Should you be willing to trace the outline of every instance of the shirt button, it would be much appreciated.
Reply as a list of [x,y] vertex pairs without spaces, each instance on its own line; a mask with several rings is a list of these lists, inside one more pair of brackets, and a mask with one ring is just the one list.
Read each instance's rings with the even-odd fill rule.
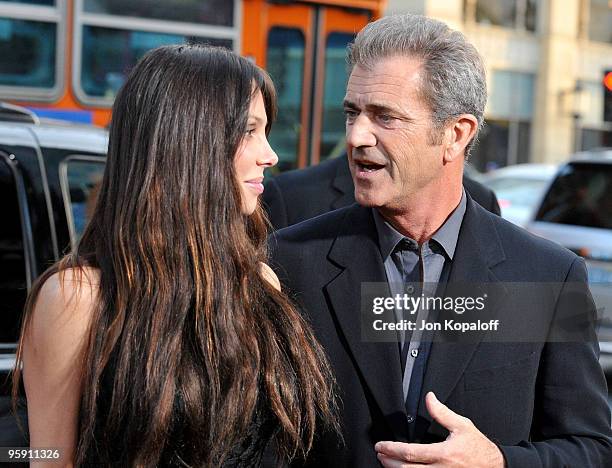
[[415,417],[411,415],[407,415],[407,422],[410,424],[414,423],[415,419]]
[[412,349],[411,348],[410,353],[413,358],[416,358],[418,356],[419,352],[419,350],[417,349]]
[[406,287],[406,290],[408,294],[412,294],[414,291],[414,287],[411,285],[410,285]]

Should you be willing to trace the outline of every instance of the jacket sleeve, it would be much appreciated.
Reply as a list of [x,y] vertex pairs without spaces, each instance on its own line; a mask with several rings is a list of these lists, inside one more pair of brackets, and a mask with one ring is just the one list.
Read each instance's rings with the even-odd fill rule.
[[[541,358],[534,404],[534,417],[532,422],[530,439],[511,446],[499,446],[504,456],[507,468],[532,467],[612,467],[612,435],[605,377],[598,361],[599,347],[595,339],[568,341],[557,337],[545,344]],[[571,316],[590,327],[587,331],[587,336],[594,337],[594,316],[579,317],[575,311],[564,311],[564,292],[574,285],[584,285],[582,301],[589,306],[585,314],[595,310],[592,298],[586,286],[586,268],[582,258],[576,258],[570,267],[556,305],[555,321]]]

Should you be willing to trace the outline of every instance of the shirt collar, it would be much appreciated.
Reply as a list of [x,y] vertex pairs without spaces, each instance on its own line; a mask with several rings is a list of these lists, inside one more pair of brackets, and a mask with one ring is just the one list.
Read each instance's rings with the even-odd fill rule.
[[[447,256],[452,260],[455,252],[460,229],[467,206],[465,190],[462,188],[462,196],[459,204],[442,225],[433,235],[431,240],[433,240],[443,248]],[[403,235],[384,219],[377,209],[372,209],[374,219],[378,235],[380,252],[384,262],[396,247],[398,243],[404,239],[415,246],[415,251],[418,247],[418,243],[415,240]]]

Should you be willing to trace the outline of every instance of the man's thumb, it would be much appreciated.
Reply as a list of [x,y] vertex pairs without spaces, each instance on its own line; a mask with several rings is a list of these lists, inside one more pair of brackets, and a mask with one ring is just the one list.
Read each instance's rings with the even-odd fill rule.
[[465,418],[456,413],[439,401],[433,392],[428,392],[425,399],[427,410],[434,420],[440,424],[451,432],[456,431],[464,422]]

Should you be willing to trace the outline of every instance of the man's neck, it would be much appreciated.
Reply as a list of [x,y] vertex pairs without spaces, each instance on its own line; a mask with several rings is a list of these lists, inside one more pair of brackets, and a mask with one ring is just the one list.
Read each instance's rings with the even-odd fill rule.
[[460,184],[450,189],[448,188],[444,191],[438,191],[430,196],[427,190],[410,197],[403,205],[401,210],[391,210],[384,208],[377,208],[381,215],[398,231],[404,235],[416,241],[421,245],[432,237],[435,232],[440,228],[460,203],[462,195],[462,185]]

